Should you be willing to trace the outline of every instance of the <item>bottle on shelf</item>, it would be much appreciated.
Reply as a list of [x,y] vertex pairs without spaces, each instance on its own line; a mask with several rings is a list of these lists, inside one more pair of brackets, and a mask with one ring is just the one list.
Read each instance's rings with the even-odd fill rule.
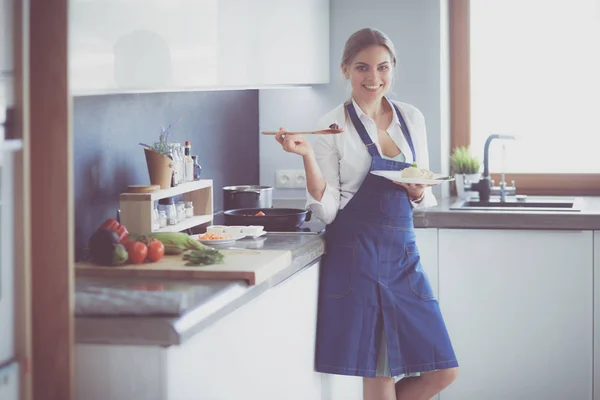
[[194,164],[193,160],[191,156],[191,146],[190,141],[186,141],[185,144],[185,155],[184,159],[185,165],[185,174],[184,172],[185,180],[186,182],[190,182],[194,181]]
[[178,185],[179,179],[179,174],[178,161],[175,148],[171,147],[169,150],[169,158],[174,161],[173,162],[173,170],[171,182],[171,186],[174,187]]
[[202,168],[201,167],[198,162],[198,157],[197,155],[193,155],[192,157],[191,155],[193,162],[193,180],[195,181],[200,180],[200,176]]

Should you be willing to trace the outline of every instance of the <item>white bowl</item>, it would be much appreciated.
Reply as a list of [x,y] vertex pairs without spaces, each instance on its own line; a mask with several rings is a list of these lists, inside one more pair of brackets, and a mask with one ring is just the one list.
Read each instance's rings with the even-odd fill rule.
[[206,232],[213,233],[226,233],[225,229],[229,227],[226,226],[218,225],[213,225],[206,228]]
[[226,233],[237,234],[241,234],[244,227],[245,226],[226,226],[224,232]]
[[252,235],[252,236],[260,234],[263,231],[264,227],[265,226],[246,226],[245,228],[244,226],[241,232],[247,235]]

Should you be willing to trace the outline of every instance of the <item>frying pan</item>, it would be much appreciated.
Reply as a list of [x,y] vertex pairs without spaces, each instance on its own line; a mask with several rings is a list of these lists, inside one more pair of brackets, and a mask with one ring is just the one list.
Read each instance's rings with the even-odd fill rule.
[[[262,225],[266,231],[271,231],[287,229],[294,229],[300,226],[306,221],[310,221],[311,215],[310,210],[287,208],[246,208],[242,209],[235,209],[223,211],[225,225]],[[255,215],[261,210],[265,215],[261,216]]]

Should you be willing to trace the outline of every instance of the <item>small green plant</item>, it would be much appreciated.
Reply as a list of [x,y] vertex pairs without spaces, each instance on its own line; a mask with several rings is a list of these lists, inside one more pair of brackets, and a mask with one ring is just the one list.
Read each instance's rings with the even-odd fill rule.
[[454,174],[475,174],[479,172],[480,167],[480,163],[476,156],[473,155],[468,147],[456,147],[453,152],[450,159],[451,163],[451,167]]
[[159,140],[152,145],[151,146],[144,143],[138,143],[142,146],[151,149],[164,155],[168,156],[171,149],[173,145],[168,139],[171,132],[171,129],[175,127],[182,119],[178,119],[170,124],[167,128],[161,125],[161,132],[159,136]]

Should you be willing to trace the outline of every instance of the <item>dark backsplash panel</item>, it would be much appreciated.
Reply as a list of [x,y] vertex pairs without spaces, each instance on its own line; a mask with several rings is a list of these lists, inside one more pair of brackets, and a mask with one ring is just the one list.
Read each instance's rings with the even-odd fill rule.
[[142,142],[150,144],[157,140],[161,126],[166,126],[178,119],[182,119],[171,133],[170,140],[184,144],[187,139],[191,142],[192,154],[197,154],[202,170],[202,179],[213,179],[213,197],[215,213],[222,210],[222,187],[228,185],[259,184],[258,93],[256,90],[220,91],[111,95],[75,98],[73,103],[75,234],[76,259],[79,259],[90,235],[107,218],[115,218],[119,203],[119,195],[127,190],[129,184],[150,184],[143,149],[137,143]]

